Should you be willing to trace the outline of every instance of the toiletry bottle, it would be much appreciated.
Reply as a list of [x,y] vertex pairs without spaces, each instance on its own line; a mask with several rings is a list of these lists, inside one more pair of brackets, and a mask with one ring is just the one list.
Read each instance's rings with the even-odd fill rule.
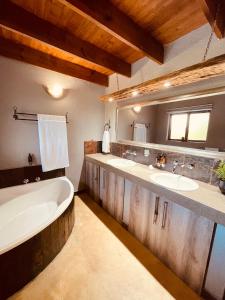
[[33,160],[32,154],[30,153],[29,152],[28,158],[28,162],[30,166],[32,166]]

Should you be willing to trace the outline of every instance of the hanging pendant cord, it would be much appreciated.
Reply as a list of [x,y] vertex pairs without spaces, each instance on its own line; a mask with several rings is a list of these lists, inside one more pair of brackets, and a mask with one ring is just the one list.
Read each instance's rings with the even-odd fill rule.
[[210,47],[213,36],[214,30],[215,32],[216,22],[218,15],[221,5],[221,0],[216,1],[218,2],[217,5],[214,19],[210,35],[209,40],[208,40],[204,55],[203,60],[203,62],[205,62],[207,57],[208,52]]
[[119,91],[119,83],[118,74],[116,74],[117,84],[117,91]]

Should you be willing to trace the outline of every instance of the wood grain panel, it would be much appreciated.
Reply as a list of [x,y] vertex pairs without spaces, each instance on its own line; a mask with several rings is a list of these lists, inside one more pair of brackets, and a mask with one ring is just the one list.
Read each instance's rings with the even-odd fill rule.
[[0,256],[0,299],[3,300],[10,296],[21,288],[39,274],[55,257],[60,251],[65,244],[73,228],[74,222],[74,201],[73,201],[62,215],[45,229],[24,243],[1,255]]
[[100,66],[94,64],[85,60],[80,59],[80,58],[70,54],[66,52],[50,46],[35,39],[33,39],[28,36],[23,35],[15,31],[10,30],[0,25],[0,36],[4,38],[8,39],[12,41],[28,47],[42,52],[60,59],[76,64],[83,66],[86,68],[99,72],[103,74],[108,75],[112,74],[113,72]]
[[68,6],[76,12],[87,18],[111,34],[130,46],[145,53],[149,57],[155,61],[159,63],[163,63],[164,51],[163,46],[154,38],[152,37],[150,33],[145,31],[140,27],[131,19],[125,14],[118,10],[116,6],[112,5],[111,2],[107,2],[102,0],[97,0],[93,1],[89,0],[60,0],[63,4]]
[[133,1],[127,0],[111,0],[111,2],[131,18],[141,27],[148,31],[163,44],[171,43],[178,38],[185,35],[206,23],[206,20],[203,15],[196,1],[184,0],[181,1],[177,0],[137,0]]
[[130,199],[130,207],[129,218],[128,229],[137,239],[143,243],[147,242],[146,241],[149,223],[153,218],[152,218],[154,210],[154,205],[151,197],[152,193],[148,190],[144,188],[139,185],[133,183],[131,188]]
[[19,185],[23,184],[23,179],[28,179],[30,183],[35,181],[36,177],[40,177],[40,180],[45,180],[63,176],[65,176],[65,169],[59,169],[46,172],[42,172],[42,166],[40,165],[36,165],[32,166],[29,166],[18,168],[0,170],[0,189],[2,188]]
[[191,211],[176,204],[163,197],[160,200],[160,210],[162,211],[166,201],[168,204],[167,213],[166,217],[165,228],[162,228],[162,223],[163,213],[161,213],[160,222],[157,229],[157,247],[153,244],[156,240],[152,240],[152,233],[150,229],[148,232],[148,240],[147,244],[151,251],[156,255],[177,275],[192,288],[196,291],[200,293],[203,283],[210,247],[213,231],[214,223],[206,218],[197,215]]
[[0,24],[20,34],[25,35],[59,49],[85,60],[126,76],[131,76],[131,66],[127,63],[101,49],[71,34],[32,14],[12,3],[3,1],[0,6]]
[[102,204],[103,208],[111,214],[118,222],[122,223],[123,216],[123,212],[124,190],[124,178],[115,174],[115,173],[109,171],[104,169],[105,168],[100,168],[100,199],[102,200]]
[[[125,0],[112,0],[111,3],[120,11],[133,22],[142,30],[146,31],[162,44],[167,44],[201,26],[207,22],[201,8],[196,1],[182,0],[139,0],[135,1]],[[41,18],[64,30],[65,30],[78,37],[89,42],[129,63],[131,63],[145,56],[140,50],[136,50],[118,38],[85,17],[79,14],[73,9],[67,5],[63,4],[60,0],[40,0],[36,1],[18,0],[10,0]],[[107,6],[107,10],[110,17],[110,11]],[[86,63],[82,65],[88,67]],[[88,1],[94,3],[97,1]],[[126,27],[120,26],[122,29]]]
[[169,81],[172,87],[176,87],[198,82],[218,76],[225,74],[225,55],[221,55],[201,63],[182,69],[160,77],[150,80],[135,86],[131,87],[115,92],[111,94],[105,95],[100,98],[103,101],[108,101],[109,98],[113,98],[114,101],[124,100],[125,99],[132,98],[132,93],[135,89],[140,95],[145,95],[153,93],[164,89],[164,83]]
[[51,23],[56,26],[65,30],[78,37],[89,42],[129,63],[131,63],[144,56],[142,52],[136,50],[128,46],[107,32],[100,28],[92,22],[88,20],[66,6],[61,3],[57,0],[40,0],[36,1],[18,0],[12,0],[12,2],[17,4],[33,14]]
[[84,155],[90,154],[101,153],[102,147],[102,141],[96,141],[93,140],[89,141],[84,141]]
[[98,204],[100,201],[100,188],[99,184],[100,172],[100,167],[97,165],[93,163],[86,161],[85,169],[86,175],[86,184],[90,195]]
[[105,86],[109,85],[108,84],[108,78],[107,76],[92,70],[83,67],[55,57],[42,52],[14,42],[0,37],[0,55],[1,55],[24,62],[40,67],[61,73],[81,79],[85,80]]
[[223,0],[198,0],[200,6],[206,18],[210,24],[218,38],[223,38],[225,33],[225,1]]

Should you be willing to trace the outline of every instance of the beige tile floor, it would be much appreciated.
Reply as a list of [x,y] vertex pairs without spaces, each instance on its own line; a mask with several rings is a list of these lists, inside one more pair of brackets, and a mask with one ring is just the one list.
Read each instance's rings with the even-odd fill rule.
[[185,300],[199,299],[199,297],[193,292],[145,248],[86,195],[75,198],[75,225],[72,234],[63,249],[50,265],[31,282],[20,291],[9,299],[13,300],[105,300],[148,300],[180,299]]

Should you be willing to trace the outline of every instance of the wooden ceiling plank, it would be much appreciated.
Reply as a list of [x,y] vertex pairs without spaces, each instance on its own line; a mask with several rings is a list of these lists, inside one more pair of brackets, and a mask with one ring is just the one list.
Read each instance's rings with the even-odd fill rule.
[[26,46],[1,37],[0,38],[0,55],[17,60],[47,69],[67,75],[74,77],[104,86],[108,86],[108,76],[102,74],[97,72],[73,63],[57,58],[53,56]]
[[105,95],[100,98],[103,101],[108,101],[111,97],[114,101],[118,101],[128,99],[132,99],[132,93],[135,89],[139,96],[148,95],[154,92],[165,90],[164,84],[169,81],[170,86],[173,87],[184,86],[182,85],[190,84],[218,76],[225,75],[225,54],[220,56],[213,58],[205,62],[194,65],[171,73],[151,80],[145,82],[135,86],[131,87],[115,92],[111,94]]
[[34,15],[20,7],[6,0],[0,2],[0,24],[8,28],[16,31],[33,38],[64,51],[97,65],[101,66],[107,69],[129,77],[131,76],[131,65],[111,54],[93,45],[88,42],[76,37],[73,35]]
[[132,19],[121,11],[109,1],[101,0],[57,0],[65,5],[90,20],[101,28],[108,32],[117,38],[135,49],[143,52],[147,56],[156,62],[162,64],[164,57],[164,49],[162,44],[154,38],[152,37],[150,33],[146,31],[135,23]]
[[[225,1],[223,0],[198,0],[198,2],[207,20],[211,26],[214,30],[216,35],[219,39],[223,38],[225,34]],[[217,10],[217,5],[218,7],[218,13]],[[216,22],[215,20],[216,17]]]

